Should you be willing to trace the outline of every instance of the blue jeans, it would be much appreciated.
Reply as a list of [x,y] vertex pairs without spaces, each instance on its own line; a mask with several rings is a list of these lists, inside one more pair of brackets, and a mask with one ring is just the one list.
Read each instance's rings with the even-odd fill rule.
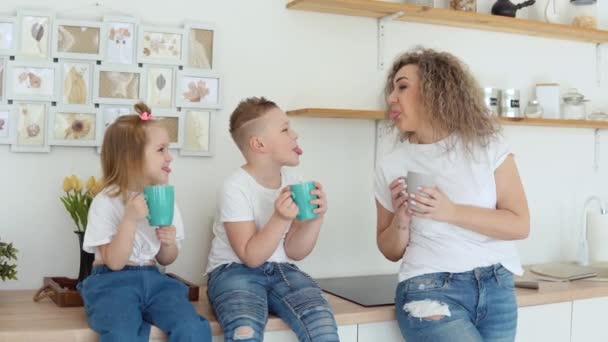
[[492,266],[477,268],[472,271],[460,273],[435,273],[418,276],[404,281],[399,284],[396,291],[396,308],[397,318],[401,332],[406,341],[425,342],[512,342],[515,338],[517,323],[517,308],[513,276],[507,269],[498,264]]
[[255,269],[239,263],[220,265],[209,274],[208,287],[208,296],[217,318],[223,329],[225,341],[262,341],[269,312],[275,314],[285,321],[295,333],[300,341],[339,341],[336,322],[329,303],[322,295],[320,288],[308,275],[301,271],[294,264],[267,262]]
[[84,301],[89,326],[100,335],[100,341],[123,341],[127,342],[138,341],[149,342],[150,324],[154,324],[168,335],[168,341],[211,341],[211,329],[208,321],[199,316],[187,297],[187,287],[178,281],[160,273],[156,266],[127,266],[119,271],[113,271],[105,266],[98,265],[94,267],[90,275],[82,282],[78,284],[78,289]]

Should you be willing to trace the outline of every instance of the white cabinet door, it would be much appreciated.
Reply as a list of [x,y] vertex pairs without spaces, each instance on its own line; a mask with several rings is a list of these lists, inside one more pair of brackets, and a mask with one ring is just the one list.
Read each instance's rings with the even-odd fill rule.
[[404,340],[402,336],[398,326],[397,321],[391,321],[387,322],[371,323],[364,324],[360,324],[358,331],[358,342],[376,342],[380,341],[385,342],[403,342]]
[[[276,331],[266,332],[264,335],[264,342],[298,342],[296,335],[290,330],[288,331]],[[338,326],[338,331],[339,337],[341,342],[357,342],[357,325],[349,325],[347,326]],[[213,342],[224,342],[223,334],[222,336],[213,336]]]
[[573,301],[572,332],[572,337],[571,342],[604,342],[608,341],[608,322],[606,319],[606,312],[608,309],[608,297],[602,297],[590,299]]
[[544,305],[522,307],[518,309],[518,326],[516,338],[516,342],[537,342],[541,341],[562,342],[570,342],[571,324],[572,302],[559,303]]

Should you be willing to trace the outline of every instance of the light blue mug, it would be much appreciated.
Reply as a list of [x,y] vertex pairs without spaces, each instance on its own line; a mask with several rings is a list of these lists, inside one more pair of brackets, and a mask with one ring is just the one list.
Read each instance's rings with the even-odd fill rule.
[[151,226],[169,226],[173,224],[174,208],[174,186],[170,185],[157,185],[155,186],[146,186],[144,189],[144,196],[148,206],[149,213],[147,218]]
[[316,218],[318,216],[312,211],[320,206],[312,204],[309,202],[319,197],[310,193],[312,190],[316,189],[314,182],[310,181],[311,182],[306,182],[294,184],[290,185],[291,196],[294,201],[299,209],[296,219],[300,221],[304,221]]

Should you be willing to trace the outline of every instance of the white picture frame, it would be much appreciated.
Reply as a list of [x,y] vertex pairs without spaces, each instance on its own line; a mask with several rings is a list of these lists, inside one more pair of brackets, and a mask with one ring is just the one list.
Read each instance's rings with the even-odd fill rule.
[[58,73],[59,77],[58,84],[59,91],[57,104],[60,106],[68,106],[72,105],[83,106],[93,106],[93,81],[95,70],[95,62],[86,60],[62,60],[59,64]]
[[[154,120],[161,123],[167,130],[170,139],[170,143],[169,148],[173,149],[177,149],[181,148],[183,141],[183,136],[184,122],[183,117],[181,112],[176,109],[161,109],[157,110],[154,110],[152,115]],[[164,120],[167,120],[167,124],[163,123]]]
[[222,108],[223,96],[222,97],[223,82],[219,74],[213,71],[192,69],[184,69],[178,71],[178,75],[176,83],[176,106],[182,108],[195,108],[218,109]]
[[180,156],[199,156],[208,157],[213,156],[214,147],[213,136],[215,119],[214,118],[215,111],[196,108],[182,108],[183,123],[182,144],[179,152]]
[[13,106],[5,105],[0,105],[0,145],[12,144],[13,133],[12,126],[14,123],[14,119]]
[[186,35],[184,59],[184,67],[190,68],[210,70],[214,70],[217,55],[216,53],[217,49],[216,47],[218,39],[216,25],[209,23],[185,22],[184,29]]
[[7,56],[0,56],[0,105],[6,104],[8,103],[7,90],[8,69],[9,57]]
[[102,24],[102,38],[105,49],[101,64],[135,65],[137,62],[137,39],[139,35],[138,27],[139,25],[139,20],[133,17],[119,16],[104,16]]
[[13,103],[13,117],[11,149],[12,152],[25,152],[46,153],[50,152],[50,148],[47,129],[50,103],[31,101],[17,101]]
[[95,21],[86,21],[72,20],[56,19],[53,24],[52,51],[53,58],[79,59],[84,60],[101,60],[103,56],[105,40],[101,40],[102,30],[102,23]]
[[144,90],[143,97],[147,105],[152,108],[167,109],[175,108],[176,81],[178,69],[176,66],[164,65],[158,65],[146,64],[144,67],[145,71],[144,84],[143,83]]
[[54,146],[97,146],[101,129],[102,121],[98,109],[85,106],[72,106],[68,107],[52,107],[49,113],[49,122],[48,129],[49,145]]
[[17,17],[12,17],[0,16],[0,55],[14,56],[17,52],[17,40],[19,30],[18,29]]
[[122,65],[96,65],[95,68],[93,86],[93,102],[100,104],[104,103],[111,104],[128,104],[132,105],[140,101],[144,90],[142,81],[145,76],[144,70],[137,67]]
[[7,83],[7,99],[21,101],[34,101],[53,102],[57,100],[58,78],[58,64],[50,62],[16,61],[10,61],[8,64]]
[[53,24],[55,17],[54,13],[50,11],[22,10],[18,10],[17,13],[18,32],[17,36],[18,46],[16,54],[18,59],[29,60],[33,59],[40,60],[51,60],[51,42]]
[[184,54],[185,32],[183,28],[175,28],[148,26],[139,26],[137,57],[138,63],[178,65],[183,65],[184,61]]
[[101,104],[98,109],[100,123],[99,125],[100,131],[98,135],[97,146],[97,153],[101,153],[101,147],[103,143],[105,132],[108,126],[112,124],[118,117],[125,115],[129,115],[134,114],[134,110],[132,106],[128,105],[108,104]]

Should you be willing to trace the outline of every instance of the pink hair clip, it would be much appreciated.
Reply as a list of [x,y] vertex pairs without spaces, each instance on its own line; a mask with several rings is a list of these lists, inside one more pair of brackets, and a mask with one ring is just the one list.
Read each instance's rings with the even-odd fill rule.
[[144,112],[139,115],[139,116],[142,121],[147,121],[152,120],[152,114],[147,112]]

